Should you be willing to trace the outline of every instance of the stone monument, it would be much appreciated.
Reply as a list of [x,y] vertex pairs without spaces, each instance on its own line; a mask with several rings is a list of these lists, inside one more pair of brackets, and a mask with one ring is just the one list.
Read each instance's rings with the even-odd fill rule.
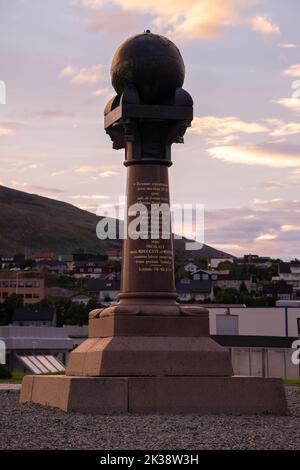
[[[20,402],[32,402],[60,408],[66,411],[152,413],[156,412],[247,413],[267,412],[277,414],[286,413],[286,402],[282,380],[259,377],[234,377],[229,351],[211,339],[209,333],[209,311],[199,306],[184,306],[177,303],[174,278],[173,244],[169,218],[165,223],[159,215],[158,230],[152,232],[150,222],[141,237],[126,236],[123,247],[122,284],[118,304],[104,309],[95,310],[90,313],[88,338],[70,354],[65,376],[24,376]],[[125,165],[127,169],[127,207],[141,205],[147,209],[144,222],[151,220],[151,208],[170,205],[168,170],[171,165],[171,147],[173,143],[183,143],[183,137],[193,118],[193,102],[189,93],[182,88],[185,74],[185,66],[178,48],[166,38],[147,31],[126,40],[116,52],[111,67],[112,83],[117,93],[105,107],[105,129],[112,141],[114,149],[125,149]],[[126,232],[136,214],[129,211],[125,225]]]

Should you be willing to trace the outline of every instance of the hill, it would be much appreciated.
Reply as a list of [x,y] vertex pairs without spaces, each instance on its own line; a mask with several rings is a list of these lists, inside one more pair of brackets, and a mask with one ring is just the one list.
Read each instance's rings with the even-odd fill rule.
[[[122,242],[118,240],[110,240],[100,241],[96,236],[95,230],[99,217],[87,211],[78,208],[70,204],[41,196],[0,186],[0,255],[24,253],[26,248],[32,252],[42,250],[50,250],[57,254],[71,254],[79,250],[94,253],[103,253],[111,249],[120,248]],[[200,251],[186,252],[184,246],[184,239],[175,241],[175,253],[183,258],[198,256],[207,257],[225,255],[221,252],[205,244]]]

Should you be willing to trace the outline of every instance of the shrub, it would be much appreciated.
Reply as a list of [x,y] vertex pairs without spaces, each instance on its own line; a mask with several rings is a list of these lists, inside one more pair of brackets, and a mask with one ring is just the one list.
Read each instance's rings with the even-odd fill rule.
[[0,364],[0,379],[8,379],[12,377],[12,375],[10,371],[4,366]]

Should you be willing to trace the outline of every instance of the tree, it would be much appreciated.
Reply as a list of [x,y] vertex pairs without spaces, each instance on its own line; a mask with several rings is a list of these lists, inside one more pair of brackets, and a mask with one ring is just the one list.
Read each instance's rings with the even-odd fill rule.
[[246,285],[244,281],[243,281],[240,286],[239,288],[239,292],[242,293],[248,293],[248,290]]
[[13,294],[9,295],[11,296],[6,297],[2,305],[2,308],[4,312],[5,323],[10,324],[12,320],[13,315],[17,307],[22,307],[23,305],[23,298],[21,295]]
[[102,307],[101,303],[94,298],[91,298],[88,302],[86,307],[87,313],[95,309],[100,308]]
[[85,305],[82,303],[72,303],[70,307],[68,309],[65,316],[65,322],[63,322],[67,325],[78,325],[80,326],[88,324],[88,316]]
[[219,263],[217,267],[218,270],[232,271],[233,267],[233,263],[229,261],[223,261]]

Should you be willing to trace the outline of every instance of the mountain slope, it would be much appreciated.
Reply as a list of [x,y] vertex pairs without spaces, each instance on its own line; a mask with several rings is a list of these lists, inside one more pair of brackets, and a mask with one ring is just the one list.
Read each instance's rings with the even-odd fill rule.
[[[42,250],[50,250],[57,254],[70,254],[79,249],[94,253],[104,253],[109,249],[120,248],[122,241],[114,240],[99,241],[96,236],[95,230],[99,217],[89,212],[80,209],[70,204],[40,196],[0,186],[0,255],[23,253],[28,248],[31,252]],[[200,251],[184,252],[184,240],[175,240],[175,252],[183,257],[204,256],[202,257],[218,256],[224,253],[205,244]]]

